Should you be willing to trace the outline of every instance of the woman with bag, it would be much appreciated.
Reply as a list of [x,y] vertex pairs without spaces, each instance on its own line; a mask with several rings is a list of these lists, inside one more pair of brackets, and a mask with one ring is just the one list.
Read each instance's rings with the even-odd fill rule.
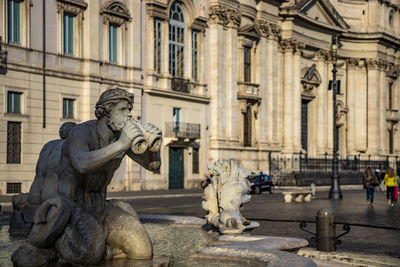
[[395,191],[396,183],[396,177],[392,168],[389,167],[387,172],[384,178],[385,184],[387,188],[387,193],[388,205],[393,206],[394,204]]
[[375,174],[370,166],[368,166],[365,170],[363,177],[363,181],[364,187],[366,190],[366,194],[368,206],[373,206],[374,196],[375,188],[378,184],[379,186],[379,180]]

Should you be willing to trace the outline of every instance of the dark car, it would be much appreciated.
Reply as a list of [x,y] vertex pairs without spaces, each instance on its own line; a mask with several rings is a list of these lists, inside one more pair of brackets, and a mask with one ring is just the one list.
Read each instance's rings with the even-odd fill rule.
[[269,192],[271,195],[274,191],[274,185],[272,180],[270,176],[261,173],[261,174],[251,177],[249,180],[251,184],[251,187],[252,193],[259,194],[263,191],[269,191]]

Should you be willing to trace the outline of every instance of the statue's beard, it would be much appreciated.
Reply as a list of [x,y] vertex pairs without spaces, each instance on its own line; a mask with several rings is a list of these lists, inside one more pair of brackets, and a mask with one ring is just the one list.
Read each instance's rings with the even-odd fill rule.
[[112,115],[108,117],[107,118],[106,123],[109,128],[114,132],[121,132],[124,127],[125,127],[127,118],[119,115]]

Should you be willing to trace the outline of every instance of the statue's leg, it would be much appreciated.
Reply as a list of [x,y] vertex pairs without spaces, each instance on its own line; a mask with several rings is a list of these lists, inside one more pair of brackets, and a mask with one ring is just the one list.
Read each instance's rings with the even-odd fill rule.
[[150,237],[134,211],[129,204],[119,201],[113,201],[108,204],[103,224],[103,227],[107,246],[109,246],[112,250],[114,258],[118,258],[125,257],[129,259],[151,259],[153,254],[153,249]]

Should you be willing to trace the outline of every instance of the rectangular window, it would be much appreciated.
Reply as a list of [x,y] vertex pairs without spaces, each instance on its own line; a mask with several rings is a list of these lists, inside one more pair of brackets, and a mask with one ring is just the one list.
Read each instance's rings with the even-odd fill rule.
[[64,41],[63,39],[64,49],[64,54],[71,54],[71,56],[74,52],[74,16],[70,15],[71,14],[64,13],[63,24],[64,28],[63,31],[63,35]]
[[197,147],[193,147],[193,152],[192,156],[193,164],[192,173],[194,174],[198,174],[199,172],[199,148]]
[[179,130],[181,119],[181,108],[178,108],[174,107],[173,110],[173,116],[174,128],[178,130]]
[[74,99],[63,98],[63,118],[70,119],[74,118]]
[[6,193],[9,194],[14,194],[21,193],[21,183],[7,183]]
[[159,20],[155,19],[154,22],[154,68],[155,72],[160,73],[161,73],[161,49],[162,51],[161,42],[161,36],[162,22]]
[[251,82],[251,48],[249,47],[244,46],[244,82]]
[[194,31],[192,33],[192,76],[193,80],[198,81],[198,64],[199,66],[198,59],[199,55],[198,50],[198,32]]
[[21,28],[20,23],[21,19],[20,12],[21,14],[20,1],[14,0],[8,0],[8,42],[11,43],[20,43],[20,34]]
[[21,114],[21,97],[22,93],[18,92],[14,92],[8,91],[7,94],[7,113],[12,113]]
[[9,121],[8,123],[7,121],[7,163],[21,163],[21,122],[13,122]]
[[388,90],[388,106],[390,110],[393,109],[393,83],[389,83]]
[[109,24],[109,61],[115,63],[119,62],[118,61],[118,26],[113,24]]

